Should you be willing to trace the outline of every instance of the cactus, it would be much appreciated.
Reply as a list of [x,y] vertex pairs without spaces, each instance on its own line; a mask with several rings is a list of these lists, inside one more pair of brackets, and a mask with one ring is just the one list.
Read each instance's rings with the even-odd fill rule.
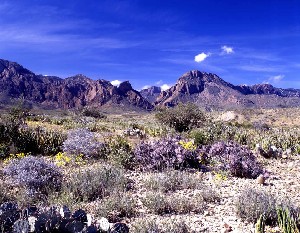
[[289,209],[278,208],[277,210],[278,222],[279,226],[283,232],[284,233],[298,233],[300,232],[293,217],[294,216],[291,216]]
[[256,224],[255,225],[255,233],[265,233],[265,217],[262,215],[261,214],[259,219],[258,219]]

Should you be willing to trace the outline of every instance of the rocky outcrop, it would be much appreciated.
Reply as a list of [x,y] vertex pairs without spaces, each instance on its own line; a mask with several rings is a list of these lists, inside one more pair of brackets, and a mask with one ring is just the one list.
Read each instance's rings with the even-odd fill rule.
[[143,88],[140,92],[141,95],[151,103],[154,103],[157,98],[161,92],[161,88],[156,86],[151,86],[151,87],[144,89]]
[[37,75],[16,63],[0,59],[0,93],[3,100],[9,98],[17,98],[21,97],[28,101],[39,104],[46,107],[63,108],[80,108],[84,106],[91,105],[97,107],[108,106],[112,104],[115,106],[128,107],[134,107],[148,110],[153,108],[152,104],[142,97],[139,92],[135,91],[129,82],[121,83],[119,87],[113,86],[109,81],[103,80],[93,80],[81,74],[64,79],[53,76],[49,76]]

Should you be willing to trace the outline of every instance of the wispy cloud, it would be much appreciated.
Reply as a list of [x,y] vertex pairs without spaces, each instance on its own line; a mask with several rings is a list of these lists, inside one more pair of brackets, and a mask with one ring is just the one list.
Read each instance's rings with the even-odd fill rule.
[[273,76],[268,79],[268,82],[273,83],[277,83],[281,81],[285,76],[286,75],[275,75],[277,76]]
[[118,86],[123,82],[119,80],[114,80],[110,82],[112,83],[111,84],[115,86]]
[[194,61],[198,63],[202,62],[208,57],[212,54],[208,53],[205,53],[203,52],[195,56]]
[[239,69],[247,71],[258,72],[275,72],[279,70],[277,68],[265,65],[258,65],[254,64],[256,65],[243,65],[238,67]]
[[156,82],[155,81],[155,85],[162,85],[164,83],[162,82],[164,81],[160,80]]
[[[40,47],[46,49],[53,50],[54,48],[59,49],[65,49],[67,50],[71,48],[76,49],[84,47],[114,49],[131,47],[131,45],[135,46],[129,42],[128,43],[115,38],[103,37],[86,37],[82,35],[79,35],[67,33],[55,33],[55,29],[51,30],[45,30],[44,27],[35,27],[31,29],[22,29],[18,27],[12,27],[7,27],[0,31],[0,41],[10,44],[17,43],[15,44],[26,46],[31,45],[34,47]],[[47,46],[43,45],[47,44]]]
[[234,53],[234,51],[232,47],[229,47],[225,45],[221,47],[222,51],[222,54],[230,54]]

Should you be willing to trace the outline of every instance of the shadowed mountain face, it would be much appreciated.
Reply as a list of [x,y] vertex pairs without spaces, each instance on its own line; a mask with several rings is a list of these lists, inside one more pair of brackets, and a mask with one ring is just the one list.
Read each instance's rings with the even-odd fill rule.
[[276,88],[269,84],[261,84],[250,86],[236,86],[226,82],[214,74],[202,72],[195,70],[186,73],[178,79],[177,83],[168,90],[163,91],[158,87],[152,87],[139,92],[133,89],[131,85],[128,81],[123,82],[117,87],[112,85],[109,81],[103,80],[93,80],[83,75],[78,75],[64,79],[53,76],[49,76],[37,75],[16,63],[0,59],[0,102],[5,103],[8,99],[21,97],[30,102],[38,104],[45,107],[58,108],[79,108],[86,106],[109,108],[134,109],[141,109],[148,110],[152,109],[154,105],[174,106],[181,102],[193,102],[201,107],[218,108],[270,107],[289,107],[300,106],[300,90]]
[[155,101],[155,105],[175,106],[180,102],[193,102],[200,106],[207,107],[226,108],[249,107],[279,107],[287,106],[285,107],[300,106],[300,90],[292,89],[286,89],[276,88],[269,84],[261,84],[250,86],[236,86],[226,82],[214,74],[201,72],[196,70],[194,70],[184,74],[183,76],[179,78],[176,84],[166,91],[162,91]]
[[143,97],[149,101],[149,102],[154,103],[157,98],[160,94],[161,92],[161,88],[156,86],[152,86],[152,87],[147,88],[140,91],[140,93]]
[[45,107],[62,108],[79,108],[88,105],[90,106],[101,107],[117,106],[126,108],[131,107],[149,110],[154,107],[136,91],[132,87],[128,81],[122,83],[117,87],[113,86],[109,81],[103,80],[93,80],[83,75],[78,75],[64,79],[52,76],[44,76],[35,74],[16,63],[0,59],[0,92],[2,98],[17,98],[21,97],[34,103],[37,103]]

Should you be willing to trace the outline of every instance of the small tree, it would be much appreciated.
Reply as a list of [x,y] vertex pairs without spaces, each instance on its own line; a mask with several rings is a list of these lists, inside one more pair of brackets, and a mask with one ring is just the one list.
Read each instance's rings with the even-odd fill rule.
[[194,127],[198,127],[198,126],[202,125],[205,120],[205,116],[203,112],[199,109],[199,107],[192,103],[182,104],[184,103],[179,103],[176,107],[172,108],[166,108],[160,109],[156,115],[157,120],[163,124],[173,128],[178,132],[188,131]]

